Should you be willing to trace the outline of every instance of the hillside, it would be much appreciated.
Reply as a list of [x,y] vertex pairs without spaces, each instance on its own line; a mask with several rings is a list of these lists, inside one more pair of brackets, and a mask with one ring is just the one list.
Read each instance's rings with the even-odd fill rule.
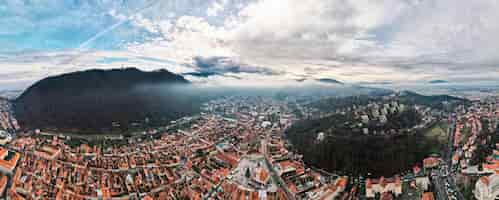
[[183,92],[179,87],[188,87],[191,83],[181,76],[163,70],[151,72],[146,72],[133,68],[102,70],[91,70],[60,75],[44,79],[29,87],[14,103],[14,109],[21,126],[25,128],[48,128],[69,131],[85,131],[108,130],[112,128],[129,129],[132,122],[136,126],[143,125],[147,122],[153,124],[175,119],[198,111],[199,107],[194,97]]
[[[402,92],[379,97],[365,95],[337,98],[326,98],[306,105],[321,112],[316,115],[331,114],[316,118],[312,117],[298,121],[286,130],[286,135],[297,152],[304,155],[304,161],[320,168],[364,175],[370,173],[376,176],[391,176],[397,173],[408,169],[432,153],[438,152],[444,146],[445,138],[441,139],[443,131],[435,130],[447,130],[437,127],[441,124],[437,121],[427,124],[422,128],[413,128],[422,123],[423,115],[415,109],[415,105],[421,105],[438,110],[452,107],[461,103],[466,103],[467,100],[445,95],[435,96],[426,96],[411,92]],[[362,122],[359,116],[369,116],[369,122]],[[383,122],[374,116],[384,115],[387,119]],[[386,115],[379,108],[386,106],[392,111],[386,111]],[[363,132],[367,127],[368,133]]]
[[465,104],[469,103],[469,100],[452,96],[448,95],[436,95],[428,96],[409,91],[404,91],[400,93],[399,94],[399,98],[401,103],[412,104],[417,104],[426,106],[431,107],[437,109],[448,109],[458,104]]

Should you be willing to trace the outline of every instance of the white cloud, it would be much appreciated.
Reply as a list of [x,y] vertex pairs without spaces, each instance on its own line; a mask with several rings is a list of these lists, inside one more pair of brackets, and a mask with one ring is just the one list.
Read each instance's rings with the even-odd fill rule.
[[[264,67],[274,71],[286,72],[278,77],[272,76],[255,78],[246,74],[240,75],[249,80],[271,79],[275,80],[292,79],[305,75],[320,78],[328,77],[350,82],[373,81],[419,81],[444,76],[448,79],[463,80],[466,75],[473,74],[472,79],[487,78],[498,73],[499,53],[497,49],[499,30],[499,2],[494,0],[477,0],[462,2],[456,2],[452,0],[428,1],[420,0],[372,0],[368,1],[348,0],[256,0],[251,2],[240,0],[226,0],[196,1],[182,1],[181,5],[171,5],[163,2],[146,12],[135,14],[120,7],[111,7],[107,13],[118,21],[130,21],[134,28],[146,30],[154,36],[139,42],[130,42],[124,48],[117,51],[93,51],[87,55],[78,57],[74,64],[82,67],[95,66],[95,61],[102,56],[119,56],[132,58],[120,64],[139,64],[143,62],[133,58],[137,56],[168,60],[178,64],[162,65],[177,71],[188,71],[183,64],[191,64],[194,57],[223,57],[252,66]],[[317,74],[307,74],[306,68],[321,69]],[[207,80],[223,82],[224,76]],[[20,59],[27,63],[32,58],[28,56]],[[58,64],[44,62],[39,63],[44,66]],[[227,83],[232,84],[236,80],[229,79]]]
[[211,17],[218,16],[221,11],[222,13],[225,9],[225,7],[229,0],[215,0],[210,7],[207,8],[206,14]]

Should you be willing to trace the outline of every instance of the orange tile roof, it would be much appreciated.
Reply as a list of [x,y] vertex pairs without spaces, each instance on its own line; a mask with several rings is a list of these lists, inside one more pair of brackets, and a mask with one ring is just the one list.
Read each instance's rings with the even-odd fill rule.
[[279,162],[279,164],[282,169],[285,169],[292,166],[292,163],[288,160],[283,161]]
[[1,147],[0,148],[0,156],[2,157],[6,156],[6,155],[8,152],[8,150]]
[[347,183],[347,179],[345,178],[339,178],[336,184],[337,188],[338,187],[346,188]]
[[480,176],[480,181],[484,184],[488,186],[489,184],[489,180],[487,176],[482,176],[481,178]]
[[293,183],[289,182],[287,184],[288,189],[293,193],[297,193],[298,191],[296,187]]
[[250,195],[249,200],[258,200],[259,195],[257,191],[254,191],[250,193]]
[[423,192],[422,199],[420,200],[434,200],[434,196],[432,192],[425,192],[424,194]]
[[11,200],[23,200],[26,198],[24,198],[20,195],[17,193],[15,189],[11,187],[8,192],[7,195]]
[[14,154],[11,158],[11,159],[7,161],[7,160],[0,159],[0,167],[1,167],[8,170],[8,171],[12,171],[17,164],[18,161],[20,157],[20,154],[16,152],[10,152]]
[[151,196],[147,195],[141,200],[153,200],[153,198]]
[[233,167],[237,165],[238,162],[237,157],[230,155],[227,153],[218,153],[216,156],[216,157],[225,162],[229,164]]
[[427,157],[429,158],[425,158],[423,161],[423,165],[425,168],[429,168],[434,167],[439,164],[439,160],[437,158],[431,157]]
[[365,187],[369,189],[372,188],[372,184],[373,184],[371,179],[367,178],[369,179],[366,179],[365,185],[367,185]]
[[102,194],[102,196],[104,200],[112,198],[111,197],[111,196],[109,188],[105,187],[103,188],[101,188]]
[[3,192],[4,191],[7,184],[8,179],[7,176],[3,175],[1,175],[0,182],[0,192]]
[[267,175],[269,175],[267,171],[262,169],[259,174],[259,177],[258,178],[262,181],[268,180],[266,179],[270,176]]
[[495,162],[497,163],[489,164],[486,163],[482,164],[482,167],[485,169],[494,170],[498,170],[499,168],[499,163]]

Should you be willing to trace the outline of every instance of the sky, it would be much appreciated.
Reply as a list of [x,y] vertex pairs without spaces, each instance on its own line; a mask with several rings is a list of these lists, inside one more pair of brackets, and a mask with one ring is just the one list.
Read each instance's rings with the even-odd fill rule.
[[427,83],[433,80],[444,80],[455,84],[494,83],[499,82],[499,47],[499,0],[458,1],[454,0],[371,0],[367,1],[351,0],[110,0],[0,0],[0,89],[22,89],[36,81],[52,75],[96,68],[103,69],[126,67],[135,67],[145,70],[165,69],[183,75],[194,83],[220,85],[274,85],[299,83],[305,80],[334,79],[345,83],[382,85],[416,83]]

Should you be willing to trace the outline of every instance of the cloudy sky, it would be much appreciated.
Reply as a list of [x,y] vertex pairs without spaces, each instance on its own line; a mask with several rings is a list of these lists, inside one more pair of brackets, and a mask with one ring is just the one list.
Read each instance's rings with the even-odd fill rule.
[[347,83],[377,83],[381,84],[420,83],[441,79],[454,83],[496,82],[499,72],[499,0],[474,0],[470,1],[434,0],[252,0],[0,0],[0,82],[1,88],[23,88],[37,80],[51,75],[93,68],[137,67],[146,70],[165,68],[173,72],[183,74],[192,81],[207,84],[251,85],[284,84],[306,79],[311,80],[326,78],[334,79]]

